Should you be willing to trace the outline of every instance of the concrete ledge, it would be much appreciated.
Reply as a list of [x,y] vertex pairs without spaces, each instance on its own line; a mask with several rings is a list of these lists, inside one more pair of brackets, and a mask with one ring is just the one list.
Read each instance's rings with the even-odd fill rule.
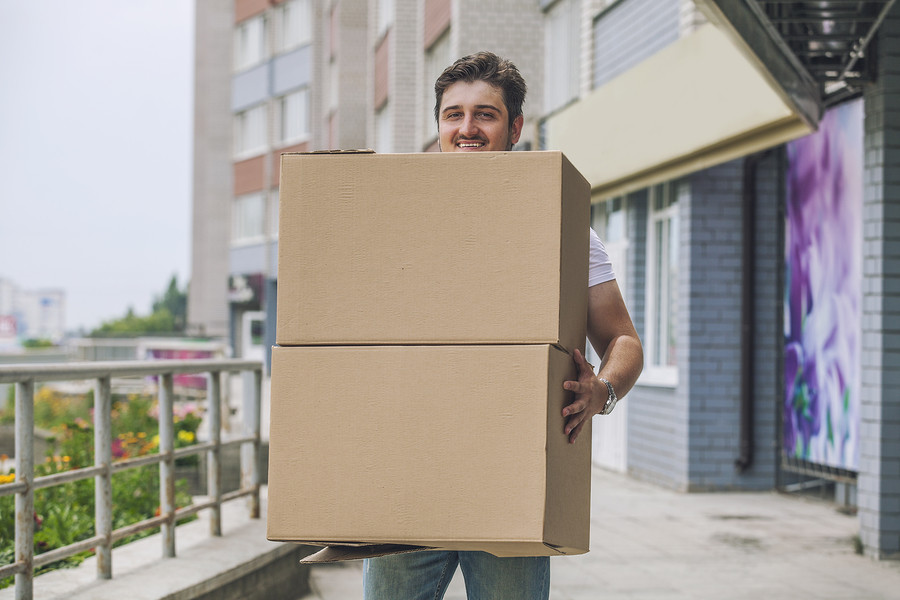
[[[113,576],[112,580],[97,580],[96,575],[96,560],[93,556],[76,568],[53,571],[34,579],[34,597],[43,600],[180,600],[259,600],[271,598],[299,598],[308,591],[309,568],[298,564],[300,558],[312,552],[311,548],[299,545],[268,542],[265,535],[265,487],[262,498],[263,519],[250,519],[246,500],[240,499],[223,505],[223,537],[214,537],[209,534],[209,511],[202,511],[198,520],[178,527],[176,531],[176,558],[162,558],[162,539],[158,534],[112,550]],[[0,600],[12,600],[15,596],[13,587],[0,590]]]

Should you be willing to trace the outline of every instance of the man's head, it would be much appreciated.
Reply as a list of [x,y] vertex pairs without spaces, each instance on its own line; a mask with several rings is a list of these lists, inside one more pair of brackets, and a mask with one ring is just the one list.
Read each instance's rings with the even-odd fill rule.
[[521,134],[523,122],[522,106],[526,91],[526,85],[516,66],[490,52],[482,52],[459,59],[445,70],[435,83],[435,115],[438,126],[441,151],[510,150]]

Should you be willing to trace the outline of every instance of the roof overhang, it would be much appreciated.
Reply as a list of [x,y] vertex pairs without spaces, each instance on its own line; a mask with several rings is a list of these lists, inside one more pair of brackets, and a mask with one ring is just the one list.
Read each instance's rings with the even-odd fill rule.
[[770,86],[800,118],[813,128],[817,127],[823,113],[822,88],[784,40],[772,23],[757,0],[694,0],[695,4],[720,31],[724,32],[746,60],[754,65]]
[[701,27],[544,121],[546,148],[562,150],[592,185],[595,200],[624,194],[783,143],[814,131],[823,110],[816,93],[799,74],[790,75],[789,65],[783,64],[786,74],[767,67],[746,44],[736,43],[732,29],[713,22]]

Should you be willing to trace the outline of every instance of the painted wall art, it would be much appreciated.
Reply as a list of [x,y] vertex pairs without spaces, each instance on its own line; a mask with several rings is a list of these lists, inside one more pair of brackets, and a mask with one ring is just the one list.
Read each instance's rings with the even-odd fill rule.
[[856,471],[859,459],[862,281],[863,109],[862,100],[841,104],[827,111],[817,132],[787,144],[785,248],[784,355],[783,448],[787,456],[826,466]]

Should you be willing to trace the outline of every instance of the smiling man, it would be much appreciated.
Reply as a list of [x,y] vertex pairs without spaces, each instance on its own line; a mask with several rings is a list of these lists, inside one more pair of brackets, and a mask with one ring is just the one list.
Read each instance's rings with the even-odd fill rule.
[[436,103],[435,116],[438,126],[440,147],[443,152],[466,151],[508,151],[519,140],[524,120],[522,109],[526,91],[526,85],[518,70],[513,64],[487,52],[462,58],[444,71],[435,84]]
[[[485,552],[423,551],[369,559],[364,563],[364,592],[366,600],[437,600],[442,598],[457,567],[463,571],[468,599],[473,600],[545,600],[549,598],[550,569],[548,556],[499,558]],[[440,148],[443,152],[508,151],[519,141],[524,121],[522,108],[527,86],[515,65],[489,52],[482,52],[461,58],[445,70],[435,83],[435,116],[438,126]],[[635,383],[643,364],[642,347],[620,293],[608,255],[595,232],[590,230],[591,241],[588,286],[588,338],[602,360],[598,376],[579,351],[575,350],[577,380],[564,382],[564,387],[573,393],[573,401],[562,410],[566,426],[559,433],[574,442],[586,422],[596,414],[609,414],[615,406],[617,394],[624,395]]]

